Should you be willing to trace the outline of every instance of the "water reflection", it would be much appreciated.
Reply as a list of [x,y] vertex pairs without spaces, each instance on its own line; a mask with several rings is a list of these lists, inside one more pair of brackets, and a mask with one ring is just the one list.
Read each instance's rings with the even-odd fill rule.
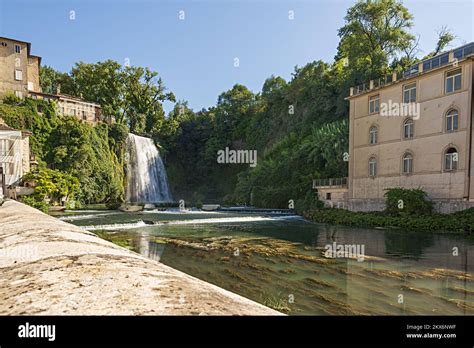
[[[131,240],[137,252],[151,259],[159,261],[184,272],[256,301],[291,314],[316,315],[370,315],[443,314],[447,315],[474,314],[474,244],[472,239],[460,236],[413,233],[402,231],[363,229],[315,224],[296,220],[259,222],[179,225],[165,224],[158,226],[150,226],[110,235]],[[366,257],[362,263],[352,259],[328,259],[324,257],[325,245],[334,243],[345,245],[363,245]],[[127,215],[118,216],[109,217],[121,223],[127,223]],[[240,253],[235,256],[236,248]],[[289,298],[295,299],[290,304]]]
[[149,234],[144,233],[140,235],[139,234],[138,243],[135,243],[135,249],[142,255],[153,260],[160,261],[162,255],[164,250],[165,246],[162,244],[157,243],[151,240]]

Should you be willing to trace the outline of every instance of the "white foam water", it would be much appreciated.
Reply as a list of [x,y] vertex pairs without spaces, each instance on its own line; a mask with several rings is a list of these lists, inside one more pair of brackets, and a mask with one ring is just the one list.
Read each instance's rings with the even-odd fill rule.
[[95,230],[115,230],[134,229],[148,226],[181,225],[210,224],[226,223],[247,222],[274,221],[279,221],[289,219],[301,218],[302,217],[294,215],[296,216],[272,217],[256,216],[248,217],[250,216],[242,217],[214,218],[181,220],[161,222],[157,221],[152,224],[148,224],[141,220],[137,222],[133,223],[117,224],[103,225],[87,226],[80,226],[80,228],[90,231]]
[[166,170],[157,148],[152,139],[135,135],[130,133],[127,138],[126,146],[127,180],[126,202],[131,203],[147,203],[170,202],[173,200],[169,189]]
[[99,230],[116,230],[133,229],[148,226],[144,221],[140,220],[140,221],[133,223],[116,224],[102,225],[80,226],[79,227],[84,230],[90,231]]
[[75,221],[79,220],[92,219],[99,218],[103,216],[114,215],[119,214],[119,212],[115,212],[111,213],[105,213],[91,214],[75,215],[65,216],[59,217],[59,220],[66,221]]

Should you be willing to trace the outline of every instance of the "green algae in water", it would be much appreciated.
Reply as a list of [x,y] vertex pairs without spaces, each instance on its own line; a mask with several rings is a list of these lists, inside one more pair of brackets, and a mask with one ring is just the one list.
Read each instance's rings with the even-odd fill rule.
[[[393,315],[426,314],[451,315],[474,314],[474,277],[469,271],[474,265],[474,241],[470,238],[430,235],[413,236],[402,231],[385,231],[321,225],[292,220],[258,222],[147,226],[126,231],[94,231],[104,238],[160,261],[172,267],[290,315]],[[367,259],[362,262],[352,259],[328,259],[323,256],[324,245],[334,243],[364,243]],[[107,224],[135,222],[137,215],[124,213],[107,217]],[[452,246],[458,246],[461,257],[457,258],[451,255]],[[162,221],[163,214],[151,218]],[[403,295],[403,303],[398,302],[399,295]],[[95,220],[89,218],[88,225]]]

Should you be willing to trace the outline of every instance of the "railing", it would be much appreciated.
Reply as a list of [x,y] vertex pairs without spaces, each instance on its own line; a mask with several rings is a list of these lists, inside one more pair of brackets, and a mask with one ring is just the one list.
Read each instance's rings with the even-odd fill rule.
[[313,181],[313,188],[332,187],[347,187],[347,177],[343,177],[345,178],[335,178],[315,179]]
[[392,80],[394,75],[390,74],[378,79],[372,81],[372,87],[370,83],[365,83],[354,87],[352,94],[354,96],[370,90],[374,88],[378,88],[396,81],[416,75],[420,72],[420,66],[422,66],[422,71],[425,72],[451,63],[448,56],[452,51],[454,60],[460,60],[474,53],[474,42],[473,42],[457,48],[450,51],[441,53],[434,57],[421,61],[418,63],[413,65],[406,70],[405,71],[396,73],[396,80]]

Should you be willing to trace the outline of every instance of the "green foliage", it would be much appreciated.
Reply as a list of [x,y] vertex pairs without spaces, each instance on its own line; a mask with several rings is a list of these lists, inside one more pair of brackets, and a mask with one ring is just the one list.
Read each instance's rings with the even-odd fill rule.
[[109,146],[108,126],[103,124],[93,127],[87,123],[80,122],[75,117],[64,117],[62,123],[51,134],[48,151],[45,158],[50,167],[66,172],[73,173],[81,182],[78,198],[82,203],[98,203],[115,202],[123,200],[123,173],[118,158]]
[[63,201],[74,200],[75,194],[79,188],[79,182],[77,178],[67,173],[61,172],[57,170],[47,169],[43,169],[36,172],[30,172],[25,175],[22,180],[29,182],[34,182],[35,188],[33,196],[26,198],[25,203],[26,203],[43,210],[43,204],[49,202],[50,205],[61,205]]
[[162,101],[176,101],[173,93],[167,92],[163,82],[156,72],[152,71],[148,68],[124,66],[112,60],[92,64],[82,62],[76,63],[69,74],[60,73],[49,67],[41,69],[41,84],[45,90],[56,93],[56,87],[61,86],[61,92],[100,104],[105,116],[114,116],[118,123],[128,125],[132,133],[146,133],[150,135],[156,134],[160,129],[165,117],[162,105]]
[[72,86],[72,80],[70,76],[66,73],[62,73],[55,70],[49,66],[40,66],[40,84],[42,92],[50,94],[56,94],[60,89],[62,93],[64,90],[71,90]]
[[426,192],[421,189],[388,188],[385,193],[386,201],[386,211],[388,214],[397,216],[404,215],[418,215],[431,214],[433,211],[433,203],[428,200]]
[[[17,129],[31,131],[30,143],[32,152],[40,163],[40,167],[54,169],[74,176],[79,180],[80,186],[77,191],[77,199],[83,203],[110,203],[122,201],[124,197],[123,176],[123,151],[127,130],[126,126],[118,125],[111,126],[112,133],[109,137],[109,128],[105,123],[94,127],[73,117],[57,115],[54,102],[43,101],[26,98],[18,105],[0,104],[0,115],[9,126]],[[41,109],[41,114],[37,112]]]
[[380,76],[386,72],[390,59],[396,59],[399,53],[410,49],[415,43],[415,37],[407,31],[413,26],[413,17],[400,1],[395,0],[359,1],[349,9],[345,17],[345,25],[339,29],[340,40],[337,59],[346,58],[354,71],[361,77],[361,83]]
[[49,204],[43,200],[38,200],[33,196],[25,196],[22,198],[22,202],[28,205],[45,213],[48,213],[49,208]]
[[22,103],[22,99],[14,94],[10,92],[3,97],[3,103],[10,105],[19,105]]
[[304,213],[305,218],[309,219],[316,222],[323,223],[365,227],[373,227],[398,228],[409,231],[426,232],[447,232],[470,233],[474,232],[474,208],[460,212],[448,215],[438,214],[434,214],[427,216],[413,216],[409,215],[399,216],[391,216],[381,212],[352,212],[340,209],[329,209],[311,210]]

